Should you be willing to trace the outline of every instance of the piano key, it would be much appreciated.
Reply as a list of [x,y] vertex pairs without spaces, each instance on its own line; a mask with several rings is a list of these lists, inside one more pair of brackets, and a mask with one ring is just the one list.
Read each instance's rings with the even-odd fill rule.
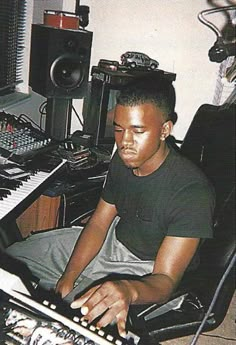
[[10,194],[11,194],[11,190],[6,188],[1,188],[0,186],[0,197],[3,198]]
[[56,167],[49,172],[39,170],[29,175],[27,179],[25,178],[18,180],[19,179],[6,181],[5,182],[6,178],[0,179],[0,188],[2,188],[2,183],[4,186],[9,182],[9,186],[10,194],[4,197],[0,202],[0,220],[7,216],[10,212],[14,212],[15,209],[20,207],[20,205],[30,197],[34,193],[35,193],[38,188],[41,187],[65,164],[65,160],[62,160]]
[[0,185],[1,187],[5,187],[11,189],[16,189],[21,183],[22,185],[22,181],[18,180],[10,180],[6,178],[4,178],[0,176]]

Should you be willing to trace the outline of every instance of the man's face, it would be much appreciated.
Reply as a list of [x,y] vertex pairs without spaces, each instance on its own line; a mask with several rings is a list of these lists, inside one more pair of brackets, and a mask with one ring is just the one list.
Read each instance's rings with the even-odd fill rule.
[[163,137],[164,125],[163,127],[164,121],[163,113],[160,109],[155,107],[151,102],[134,106],[129,106],[117,105],[115,109],[114,123],[115,139],[119,154],[125,165],[133,169],[137,168],[141,171],[148,173],[150,173],[155,170],[161,158],[163,148],[165,144],[161,137]]

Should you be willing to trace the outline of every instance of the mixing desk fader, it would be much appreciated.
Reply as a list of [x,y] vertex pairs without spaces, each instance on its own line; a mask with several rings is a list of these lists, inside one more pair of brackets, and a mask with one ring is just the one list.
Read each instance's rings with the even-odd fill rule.
[[23,121],[13,115],[4,112],[0,112],[0,156],[21,164],[28,160],[32,158],[39,153],[40,153],[52,150],[56,148],[58,144],[49,138],[41,131],[32,126],[30,123]]

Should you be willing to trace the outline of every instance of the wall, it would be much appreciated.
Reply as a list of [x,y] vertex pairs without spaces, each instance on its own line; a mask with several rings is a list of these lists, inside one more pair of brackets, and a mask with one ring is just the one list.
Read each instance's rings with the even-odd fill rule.
[[[219,64],[209,61],[208,52],[215,41],[216,37],[212,30],[199,22],[197,16],[200,11],[210,8],[215,4],[220,5],[228,5],[228,0],[128,0],[81,0],[80,4],[90,6],[90,22],[87,29],[93,32],[93,40],[91,60],[91,65],[97,65],[100,58],[119,60],[122,53],[128,50],[140,51],[159,61],[159,68],[176,73],[177,77],[175,84],[177,95],[177,103],[176,108],[179,118],[174,131],[175,136],[179,139],[183,138],[198,107],[204,103],[212,103],[219,68]],[[34,15],[34,21],[42,15],[43,8],[60,9],[71,11],[75,8],[75,0],[58,1],[48,0],[34,0],[36,11]],[[38,108],[43,99],[34,94],[30,101],[15,108],[11,106],[11,111],[17,113],[24,110],[37,122],[39,118]],[[225,18],[221,12],[208,17],[221,27],[224,23]],[[73,101],[79,113],[81,113],[82,105],[81,99]],[[78,119],[72,118],[72,132],[78,128]]]
[[[96,65],[101,58],[119,60],[122,53],[128,50],[141,51],[160,62],[159,68],[176,73],[177,77],[175,84],[177,96],[177,103],[176,108],[179,118],[174,132],[177,137],[182,139],[198,107],[204,103],[212,103],[219,64],[210,62],[208,58],[208,51],[216,39],[215,33],[198,21],[197,16],[200,11],[210,8],[212,1],[200,0],[118,0],[98,0],[81,0],[80,4],[90,6],[90,22],[88,29],[94,32],[91,65]],[[217,24],[224,24],[224,16],[220,13],[211,16]],[[227,1],[218,1],[216,5],[228,5]]]

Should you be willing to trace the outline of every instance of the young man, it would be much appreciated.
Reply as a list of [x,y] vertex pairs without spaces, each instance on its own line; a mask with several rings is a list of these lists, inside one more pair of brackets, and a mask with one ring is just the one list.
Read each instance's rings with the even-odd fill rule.
[[[212,215],[214,207],[214,194],[207,180],[197,168],[168,145],[166,141],[173,127],[172,117],[175,105],[175,92],[171,83],[166,80],[157,80],[144,77],[123,89],[118,98],[114,118],[115,139],[117,150],[112,159],[106,183],[96,210],[77,240],[78,229],[65,229],[32,236],[24,242],[15,244],[8,249],[8,253],[27,263],[32,272],[39,277],[42,285],[55,288],[57,293],[71,302],[71,308],[80,308],[86,319],[91,321],[102,315],[97,325],[101,328],[116,319],[120,336],[125,336],[126,320],[130,304],[162,303],[169,299],[187,268],[190,268],[202,238],[212,237]],[[80,297],[75,296],[83,291]]]

